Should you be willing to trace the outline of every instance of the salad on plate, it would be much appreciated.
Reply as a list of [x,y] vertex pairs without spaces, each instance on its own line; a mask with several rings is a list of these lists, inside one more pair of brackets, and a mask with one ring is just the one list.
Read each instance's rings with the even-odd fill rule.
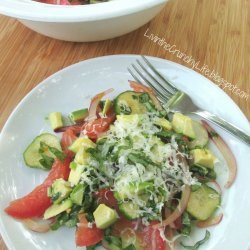
[[[222,220],[223,214],[217,211],[220,206],[222,197],[221,187],[216,180],[217,176],[214,166],[217,160],[215,155],[208,147],[208,141],[213,141],[221,152],[228,163],[228,180],[224,187],[230,187],[235,179],[236,167],[234,156],[220,136],[205,122],[200,123],[181,113],[170,114],[160,103],[152,90],[144,85],[130,81],[130,85],[132,89],[121,93],[112,100],[103,98],[114,89],[107,90],[98,94],[92,98],[89,108],[73,111],[68,115],[72,124],[65,125],[61,112],[50,112],[49,119],[54,133],[43,133],[37,136],[27,147],[23,155],[26,166],[49,171],[48,176],[44,181],[26,196],[10,202],[4,211],[9,215],[19,220],[30,230],[42,233],[58,229],[63,226],[76,228],[75,235],[76,246],[84,246],[88,249],[94,249],[101,244],[105,249],[115,250],[156,250],[175,249],[179,244],[188,249],[197,249],[210,238],[210,232],[206,230],[204,237],[193,245],[186,245],[185,240],[195,228],[206,228],[217,224]],[[60,140],[56,133],[62,133]]]

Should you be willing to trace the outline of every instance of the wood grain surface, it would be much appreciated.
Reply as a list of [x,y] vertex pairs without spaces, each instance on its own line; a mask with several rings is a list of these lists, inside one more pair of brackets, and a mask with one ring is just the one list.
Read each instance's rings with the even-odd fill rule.
[[[0,130],[12,111],[24,96],[41,81],[57,71],[71,64],[93,57],[114,54],[144,54],[168,59],[192,68],[191,62],[183,61],[184,57],[172,50],[167,50],[153,42],[147,37],[151,34],[162,38],[176,49],[200,63],[194,70],[206,76],[208,72],[201,66],[208,65],[205,67],[225,80],[221,87],[238,105],[250,121],[250,0],[170,0],[162,12],[153,20],[138,30],[118,38],[101,42],[83,43],[73,43],[60,41],[45,37],[30,30],[14,19],[0,16]],[[0,249],[4,247],[0,240]],[[240,92],[243,98],[236,94]]]

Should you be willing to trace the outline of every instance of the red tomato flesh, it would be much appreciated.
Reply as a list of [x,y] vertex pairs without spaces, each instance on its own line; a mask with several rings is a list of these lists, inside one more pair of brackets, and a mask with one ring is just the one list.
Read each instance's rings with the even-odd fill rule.
[[99,229],[93,224],[91,228],[89,227],[88,226],[88,222],[84,214],[80,214],[79,217],[79,221],[80,221],[79,225],[76,230],[75,237],[76,246],[92,246],[96,244],[102,240],[104,236],[103,230]]
[[51,201],[47,194],[47,188],[52,185],[53,181],[57,179],[62,178],[66,180],[68,179],[70,169],[69,168],[70,158],[68,157],[62,162],[56,159],[50,172],[48,176],[43,183],[36,187],[32,192],[25,196],[16,200],[12,201],[6,209],[5,207],[5,212],[9,215],[16,218],[21,219],[36,217],[42,216],[47,208],[51,205]]
[[146,227],[146,226],[141,230],[137,232],[137,237],[139,244],[143,250],[165,250],[166,248],[166,241],[162,238],[160,234],[160,230],[158,229],[153,228],[153,225],[158,223],[160,222],[151,222],[149,226]]
[[94,193],[94,197],[97,199],[97,203],[100,204],[104,204],[110,207],[110,208],[114,208],[114,209],[118,210],[118,207],[117,200],[116,200],[112,191],[108,189],[103,189],[99,190],[100,191]]
[[[161,237],[160,232],[160,230],[158,229],[153,228],[153,225],[158,223],[160,222],[151,222],[149,226],[146,226],[142,225],[140,221],[136,220],[127,220],[126,218],[122,217],[114,224],[112,234],[119,237],[122,233],[123,237],[131,237],[132,235],[136,235],[136,239],[135,244],[137,249],[142,250],[165,250],[166,248],[166,244],[165,240]],[[131,234],[131,228],[133,230],[135,234],[133,234]],[[126,230],[126,229],[130,229],[130,230]]]
[[83,131],[85,135],[87,135],[90,139],[95,140],[97,139],[99,135],[100,135],[108,130],[110,125],[113,121],[115,118],[115,116],[113,116],[111,117],[99,118],[86,124],[85,127]]
[[66,154],[69,153],[68,147],[78,138],[76,135],[75,131],[74,130],[69,128],[70,129],[68,129],[64,132],[63,132],[61,141],[61,145],[63,150]]

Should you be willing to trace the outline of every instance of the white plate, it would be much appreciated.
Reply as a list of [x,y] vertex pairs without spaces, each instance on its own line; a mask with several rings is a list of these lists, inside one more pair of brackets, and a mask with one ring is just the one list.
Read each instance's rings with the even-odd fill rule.
[[[88,106],[91,98],[94,94],[112,87],[117,91],[112,96],[129,88],[127,80],[132,78],[126,69],[138,56],[119,55],[97,58],[81,62],[64,69],[45,80],[28,94],[17,107],[9,118],[2,131],[0,142],[0,228],[4,239],[10,249],[36,249],[57,250],[61,249],[70,250],[75,249],[74,238],[74,230],[65,228],[45,234],[39,234],[26,230],[21,224],[5,214],[3,210],[11,200],[22,196],[29,192],[45,178],[46,174],[42,171],[27,168],[23,162],[22,154],[26,146],[35,136],[44,131],[51,131],[46,116],[53,111],[61,111],[65,114],[73,110]],[[217,129],[232,149],[237,159],[238,167],[238,173],[236,181],[229,190],[223,190],[223,198],[222,207],[224,215],[223,221],[216,227],[211,228],[211,239],[199,249],[226,250],[247,250],[250,246],[250,235],[249,231],[250,219],[250,187],[249,183],[250,175],[250,152],[248,147],[221,130]],[[249,123],[235,103],[220,89],[207,79],[195,72],[178,64],[161,59],[151,58],[152,63],[162,72],[172,79],[177,86],[192,96],[194,100],[200,107],[216,114],[237,125],[246,131],[250,132]],[[202,238],[204,233],[197,229],[194,235],[194,239]]]

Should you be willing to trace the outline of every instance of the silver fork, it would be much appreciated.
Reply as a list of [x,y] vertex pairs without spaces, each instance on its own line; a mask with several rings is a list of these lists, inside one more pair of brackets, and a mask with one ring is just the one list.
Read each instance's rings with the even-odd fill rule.
[[149,61],[146,57],[142,56],[144,63],[137,59],[137,65],[133,64],[131,65],[133,69],[128,68],[129,72],[137,82],[142,84],[142,80],[149,86],[154,90],[157,95],[158,100],[163,104],[164,108],[166,108],[172,113],[176,112],[180,112],[184,114],[195,114],[217,125],[228,132],[233,135],[240,140],[250,146],[250,135],[246,134],[244,131],[232,124],[217,116],[206,111],[201,110],[195,105],[190,97],[185,93],[176,88],[174,84],[172,83],[158,71],[155,68]]

